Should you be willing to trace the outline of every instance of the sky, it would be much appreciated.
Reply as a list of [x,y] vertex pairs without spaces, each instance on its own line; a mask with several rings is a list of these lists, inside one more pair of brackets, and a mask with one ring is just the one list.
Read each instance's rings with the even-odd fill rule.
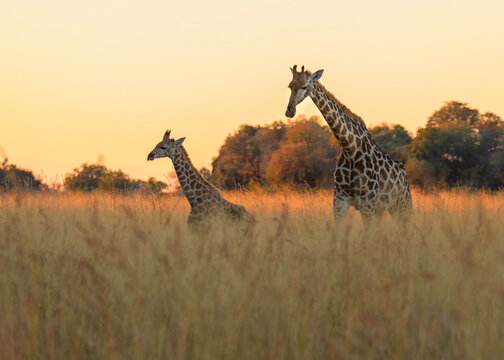
[[[291,79],[290,66],[298,63],[313,71],[325,69],[320,82],[370,126],[384,122],[401,124],[413,133],[424,125],[429,115],[449,100],[463,101],[483,112],[490,111],[504,117],[504,1],[387,0],[377,1],[253,1],[219,0],[209,1],[43,0],[1,0],[0,5],[0,157],[4,151],[10,162],[31,170],[48,182],[59,181],[80,164],[101,162],[112,170],[121,169],[133,178],[148,179],[151,175],[164,181],[173,168],[169,158],[146,162],[146,156],[162,137],[165,129],[172,129],[172,137],[186,137],[184,144],[194,164],[209,167],[226,137],[242,124],[263,124],[286,119],[284,114],[290,92],[287,86]],[[298,108],[298,114],[320,115],[308,98]]]

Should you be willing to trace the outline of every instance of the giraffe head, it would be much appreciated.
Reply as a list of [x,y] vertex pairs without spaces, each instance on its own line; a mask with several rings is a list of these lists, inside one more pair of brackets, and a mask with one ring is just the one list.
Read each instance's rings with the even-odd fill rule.
[[304,100],[308,96],[309,96],[313,88],[313,83],[321,78],[323,70],[319,70],[312,74],[309,72],[304,70],[304,65],[299,73],[297,70],[297,65],[295,65],[291,70],[293,76],[292,80],[288,86],[291,90],[291,94],[285,115],[291,119],[296,113],[296,106]]
[[180,139],[176,140],[170,138],[170,134],[171,130],[167,130],[165,133],[163,138],[149,154],[146,160],[153,160],[157,158],[170,157],[173,161],[173,158],[176,153],[177,149],[181,146],[185,139],[185,137]]

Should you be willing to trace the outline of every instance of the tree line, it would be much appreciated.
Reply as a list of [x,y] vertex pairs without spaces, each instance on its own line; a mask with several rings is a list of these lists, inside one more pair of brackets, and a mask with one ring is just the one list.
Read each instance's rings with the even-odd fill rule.
[[96,190],[108,192],[117,192],[125,194],[133,192],[137,192],[153,194],[159,194],[168,186],[165,182],[159,181],[152,177],[146,181],[140,180],[133,180],[126,174],[120,170],[111,170],[102,165],[96,164],[90,164],[84,163],[79,168],[75,168],[72,173],[66,175],[64,181],[64,186],[66,190],[75,191],[90,192]]
[[42,181],[36,178],[31,171],[22,169],[13,164],[8,164],[8,160],[9,159],[5,158],[0,165],[0,191],[4,190],[21,189],[25,189],[40,190],[42,187]]
[[[395,160],[404,163],[410,184],[425,187],[449,187],[461,186],[477,189],[501,189],[504,185],[504,123],[498,115],[491,113],[482,113],[462,102],[452,101],[446,103],[429,117],[425,127],[419,129],[414,137],[401,125],[382,124],[368,129],[377,145]],[[204,177],[222,189],[246,188],[251,190],[259,188],[331,188],[334,168],[341,150],[334,136],[322,120],[317,117],[307,118],[301,115],[294,120],[286,122],[278,121],[261,126],[243,125],[227,137],[219,150],[218,156],[213,159],[211,172],[205,168],[199,170]],[[150,177],[147,181],[132,179],[120,170],[111,170],[100,164],[83,164],[64,177],[64,190],[90,192],[94,190],[125,193],[137,192],[158,194],[167,189],[168,184]],[[22,189],[41,190],[48,187],[30,171],[22,169],[4,159],[0,166],[0,190]]]
[[[491,113],[482,113],[462,102],[452,101],[446,103],[428,118],[426,126],[419,129],[415,138],[401,125],[382,124],[368,129],[377,145],[395,160],[404,163],[410,184],[425,187],[450,187],[461,186],[477,189],[501,189],[504,185],[504,123],[498,115]],[[240,187],[260,187],[307,186],[314,188],[332,188],[332,173],[335,167],[337,154],[341,151],[334,137],[327,126],[316,117],[308,118],[300,116],[288,123],[276,122],[262,126],[243,125],[233,134],[228,136],[212,164],[212,179],[220,188],[229,189]]]
[[[146,181],[137,179],[132,179],[126,174],[120,170],[111,170],[104,166],[99,164],[90,164],[84,163],[79,168],[75,168],[72,173],[70,173],[65,176],[63,185],[65,190],[70,191],[91,192],[96,190],[101,191],[128,194],[133,192],[147,194],[159,194],[169,186],[165,183],[152,177]],[[6,158],[0,166],[0,191],[49,190],[49,185],[45,184],[34,176],[32,171],[18,168],[16,165],[9,164]]]

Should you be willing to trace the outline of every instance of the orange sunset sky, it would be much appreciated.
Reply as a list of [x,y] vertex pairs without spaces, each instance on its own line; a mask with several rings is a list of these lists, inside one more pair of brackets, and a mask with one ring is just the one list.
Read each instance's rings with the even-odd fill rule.
[[[166,181],[164,175],[173,169],[168,158],[147,163],[146,156],[169,127],[175,137],[186,137],[185,146],[196,166],[210,166],[226,136],[241,124],[262,124],[283,119],[289,93],[287,86],[291,78],[289,67],[296,63],[312,70],[325,69],[321,82],[370,126],[385,122],[402,124],[412,132],[425,124],[427,117],[447,100],[465,101],[482,111],[492,111],[504,117],[504,1],[434,1],[430,0],[334,1],[125,1],[106,0],[68,1],[45,1],[1,0],[0,5],[0,144],[11,162],[54,181],[84,162],[95,163],[101,155],[107,167],[124,171],[134,178],[147,179],[150,175]],[[298,109],[298,114],[319,114],[309,98]]]

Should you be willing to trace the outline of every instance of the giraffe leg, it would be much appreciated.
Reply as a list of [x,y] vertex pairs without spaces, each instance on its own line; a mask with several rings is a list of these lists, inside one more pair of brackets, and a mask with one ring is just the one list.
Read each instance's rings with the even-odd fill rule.
[[370,229],[379,222],[379,221],[382,217],[384,210],[380,208],[376,208],[375,206],[371,207],[368,207],[368,206],[361,209],[360,210],[362,221],[364,228],[366,231]]
[[413,216],[413,208],[411,198],[408,191],[408,194],[398,200],[396,205],[388,211],[392,217],[395,221],[399,223],[403,223],[407,224]]
[[201,222],[196,220],[195,218],[192,218],[189,216],[187,223],[189,231],[194,234],[198,234],[200,230],[200,224]]
[[360,203],[359,210],[361,214],[363,223],[365,230],[368,230],[376,224],[380,220],[382,216],[384,211],[383,207],[379,204],[378,189],[379,188],[378,173],[375,171],[370,171],[363,186],[360,190],[358,194],[358,199]]
[[336,168],[334,172],[334,186],[333,209],[333,214],[336,221],[340,223],[344,220],[346,213],[348,209],[351,204],[349,193],[346,191],[350,183],[350,170],[351,164],[345,157],[344,152],[339,158]]
[[413,214],[413,207],[411,194],[407,179],[406,172],[402,169],[402,178],[400,190],[398,194],[397,199],[395,204],[389,211],[391,215],[397,222],[402,223],[408,223],[411,218]]
[[192,208],[188,217],[187,223],[189,230],[193,233],[199,233],[202,231],[204,222],[204,216],[195,212],[194,212]]
[[350,202],[347,197],[343,196],[337,192],[335,191],[333,199],[333,212],[335,220],[339,223],[341,223],[344,219],[349,206],[350,206]]

